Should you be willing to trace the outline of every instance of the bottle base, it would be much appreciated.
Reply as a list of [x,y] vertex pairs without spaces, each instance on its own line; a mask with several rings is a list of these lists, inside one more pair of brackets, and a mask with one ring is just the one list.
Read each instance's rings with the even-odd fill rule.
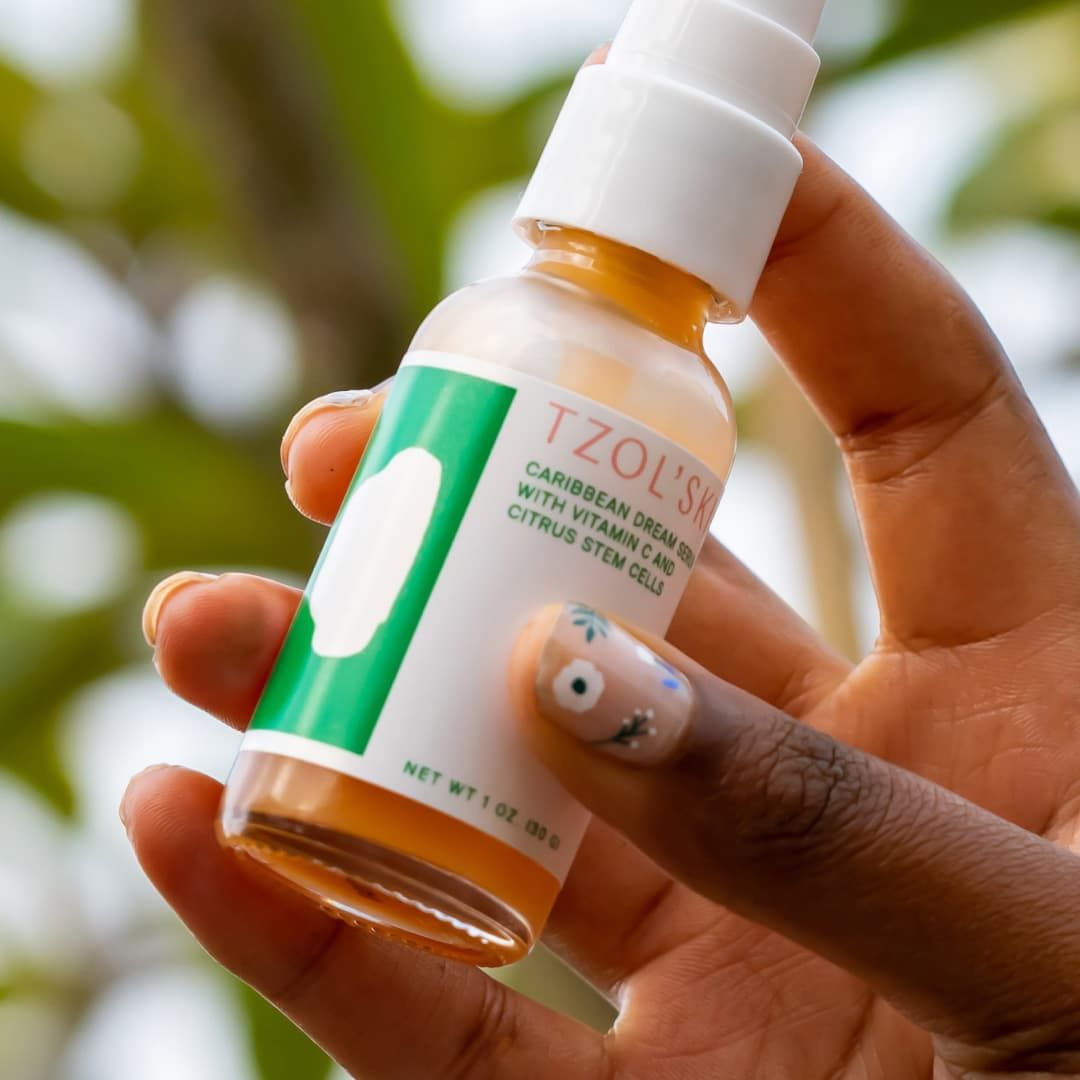
[[221,842],[259,862],[335,916],[386,937],[438,955],[484,967],[497,967],[520,960],[533,948],[559,890],[559,880],[525,855],[460,821],[404,797],[337,772],[291,758],[249,751],[240,754],[225,791],[218,826]]
[[351,924],[385,937],[444,957],[484,967],[499,967],[525,957],[535,943],[527,924],[518,913],[458,876],[418,859],[351,836],[283,818],[250,813],[240,821],[222,820],[223,842],[229,847],[244,852],[317,902],[323,910]]

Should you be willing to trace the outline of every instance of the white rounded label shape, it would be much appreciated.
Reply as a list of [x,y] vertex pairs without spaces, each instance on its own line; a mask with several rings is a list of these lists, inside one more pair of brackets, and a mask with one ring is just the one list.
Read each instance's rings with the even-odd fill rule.
[[351,494],[339,519],[334,538],[310,594],[310,608],[314,624],[313,651],[324,658],[342,659],[362,654],[389,617],[417,559],[434,514],[444,473],[441,462],[427,450],[413,447],[399,452],[382,471],[371,477]]

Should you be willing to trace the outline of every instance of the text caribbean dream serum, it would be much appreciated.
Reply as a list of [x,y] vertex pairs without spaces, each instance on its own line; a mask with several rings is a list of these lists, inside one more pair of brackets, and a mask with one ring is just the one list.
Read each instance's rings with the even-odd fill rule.
[[[444,301],[419,329],[306,594],[229,780],[221,817],[222,836],[347,919],[446,956],[490,966],[516,961],[535,944],[578,848],[588,817],[518,740],[508,701],[507,664],[518,632],[544,605],[578,600],[660,636],[666,633],[710,529],[733,459],[736,437],[731,397],[703,352],[705,326],[743,319],[802,166],[791,140],[819,67],[812,42],[824,0],[635,0],[605,64],[581,71],[518,212],[516,227],[536,250],[522,273],[472,286]],[[600,691],[584,665],[563,689],[581,712]],[[605,621],[582,606],[579,627],[586,644],[607,632]]]

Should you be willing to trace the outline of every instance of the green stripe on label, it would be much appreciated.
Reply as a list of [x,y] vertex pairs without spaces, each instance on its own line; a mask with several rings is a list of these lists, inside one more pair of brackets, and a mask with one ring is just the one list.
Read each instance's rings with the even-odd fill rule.
[[296,734],[362,755],[367,747],[517,392],[511,387],[443,369],[413,366],[400,373],[253,720],[252,728]]

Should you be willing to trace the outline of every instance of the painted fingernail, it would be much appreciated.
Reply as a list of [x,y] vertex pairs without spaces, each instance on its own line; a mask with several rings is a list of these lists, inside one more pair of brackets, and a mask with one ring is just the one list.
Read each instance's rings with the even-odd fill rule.
[[366,410],[382,391],[381,385],[373,390],[350,390],[335,392],[316,399],[304,406],[294,417],[286,431],[281,444],[281,458],[284,471],[288,476],[291,451],[297,437],[302,429],[312,418],[325,412],[346,409]]
[[286,478],[284,485],[284,489],[287,497],[294,508],[304,517],[312,521],[319,522],[304,505],[303,506],[297,498],[291,482],[291,478]]
[[131,799],[133,791],[140,780],[150,774],[162,771],[172,767],[165,764],[157,764],[143,770],[130,780],[119,806],[119,818],[126,831],[130,831],[131,811]]
[[541,714],[576,738],[609,755],[641,766],[657,766],[675,756],[690,726],[695,707],[695,695],[688,681],[681,673],[603,615],[584,605],[570,605],[561,610],[541,650],[536,679],[536,701]]
[[181,572],[163,581],[154,589],[147,601],[143,612],[142,623],[143,632],[147,642],[152,648],[156,647],[160,620],[167,604],[181,591],[192,586],[209,583],[218,580],[216,576],[202,573],[190,572]]

